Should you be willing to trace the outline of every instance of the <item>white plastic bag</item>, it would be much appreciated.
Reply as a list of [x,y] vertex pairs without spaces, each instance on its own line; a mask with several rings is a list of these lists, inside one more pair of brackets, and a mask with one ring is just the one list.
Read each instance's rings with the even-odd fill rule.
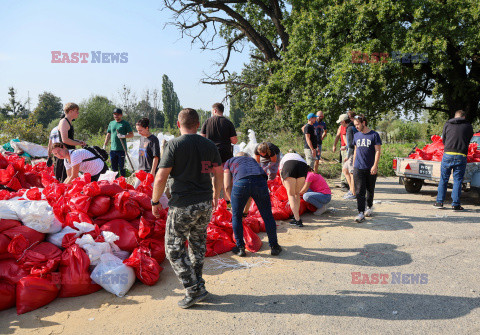
[[46,238],[47,241],[57,246],[57,247],[61,247],[62,245],[63,237],[67,234],[71,233],[75,233],[77,237],[78,236],[80,235],[80,232],[68,226],[67,226],[59,232],[54,234],[48,234]]
[[109,292],[121,297],[123,297],[129,290],[136,280],[134,269],[122,263],[122,260],[112,254],[107,254],[100,255],[100,261],[91,274],[91,279]]
[[20,221],[26,226],[39,232],[44,233],[56,233],[60,231],[62,227],[61,223],[57,220],[55,218],[52,207],[47,202],[42,200],[36,201],[25,200],[22,205],[18,206],[17,211],[17,215]]
[[95,230],[95,225],[85,222],[74,222],[74,227],[78,229],[80,233],[80,235],[91,231]]
[[18,150],[26,153],[33,157],[48,157],[48,148],[34,143],[23,141],[17,142],[12,140],[11,139],[10,144],[14,150]]
[[11,202],[7,200],[4,200],[0,201],[0,219],[18,220],[18,217],[15,210],[11,208],[10,203]]
[[104,180],[112,182],[116,179],[117,175],[117,172],[115,171],[107,170],[105,173],[100,175],[98,181]]

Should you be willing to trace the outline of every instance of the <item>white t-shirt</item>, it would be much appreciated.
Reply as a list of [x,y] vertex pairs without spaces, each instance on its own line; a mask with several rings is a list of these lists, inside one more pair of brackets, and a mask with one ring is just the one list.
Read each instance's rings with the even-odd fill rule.
[[93,176],[101,172],[104,167],[104,162],[99,158],[94,160],[90,160],[82,163],[83,160],[95,157],[95,155],[89,151],[85,149],[78,149],[76,150],[69,150],[70,154],[70,162],[66,158],[64,161],[64,165],[67,170],[76,165],[80,164],[79,171],[83,173],[89,173]]
[[288,153],[284,155],[280,162],[279,166],[279,170],[283,170],[283,166],[286,161],[295,160],[303,162],[306,164],[306,162],[299,154],[295,153]]

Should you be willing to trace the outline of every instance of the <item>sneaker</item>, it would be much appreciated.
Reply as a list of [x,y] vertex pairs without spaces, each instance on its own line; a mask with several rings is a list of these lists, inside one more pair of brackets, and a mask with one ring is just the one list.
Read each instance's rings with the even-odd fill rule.
[[356,196],[349,191],[343,198],[347,200],[356,199]]
[[434,208],[440,209],[444,209],[443,204],[444,203],[435,202],[433,205]]
[[304,226],[302,220],[301,219],[297,221],[296,222],[296,226],[301,227],[303,227]]
[[452,209],[455,211],[461,211],[465,209],[463,207],[459,205],[454,205],[456,206],[452,206]]
[[282,248],[277,244],[276,246],[272,247],[271,248],[271,254],[272,256],[276,256],[280,254],[282,250]]
[[290,225],[295,226],[297,225],[297,220],[293,218],[289,223]]
[[312,213],[315,215],[320,215],[324,213],[327,209],[327,205],[325,203],[323,206],[319,208],[314,212]]
[[178,306],[184,309],[186,309],[203,300],[209,295],[209,292],[205,289],[204,288],[192,296],[190,296],[186,295],[183,299],[178,302]]
[[373,211],[371,207],[367,207],[367,208],[364,214],[365,217],[371,217],[373,213]]
[[238,247],[236,246],[232,248],[232,252],[236,255],[237,255],[241,257],[245,257],[246,255],[245,248],[243,247]]
[[364,213],[360,212],[356,218],[355,217],[355,222],[360,223],[364,221],[365,219]]

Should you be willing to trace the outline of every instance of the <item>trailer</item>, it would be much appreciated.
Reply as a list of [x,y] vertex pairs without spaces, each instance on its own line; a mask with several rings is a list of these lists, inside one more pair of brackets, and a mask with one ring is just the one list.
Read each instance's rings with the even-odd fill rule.
[[[399,176],[399,183],[404,185],[407,192],[412,193],[419,193],[425,183],[436,185],[439,183],[441,174],[441,162],[439,161],[420,160],[416,159],[395,157],[393,160],[393,168],[397,176]],[[473,163],[467,163],[466,170],[462,186],[464,190],[471,190],[476,191],[480,196],[480,163],[475,162]],[[453,178],[452,174],[448,183],[453,183]]]

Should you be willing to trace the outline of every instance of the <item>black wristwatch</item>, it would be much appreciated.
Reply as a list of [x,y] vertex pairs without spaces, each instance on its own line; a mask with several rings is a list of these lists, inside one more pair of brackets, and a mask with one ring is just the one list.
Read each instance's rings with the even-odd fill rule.
[[159,205],[160,201],[154,202],[152,201],[154,200],[151,200],[151,204],[152,206],[156,206]]

